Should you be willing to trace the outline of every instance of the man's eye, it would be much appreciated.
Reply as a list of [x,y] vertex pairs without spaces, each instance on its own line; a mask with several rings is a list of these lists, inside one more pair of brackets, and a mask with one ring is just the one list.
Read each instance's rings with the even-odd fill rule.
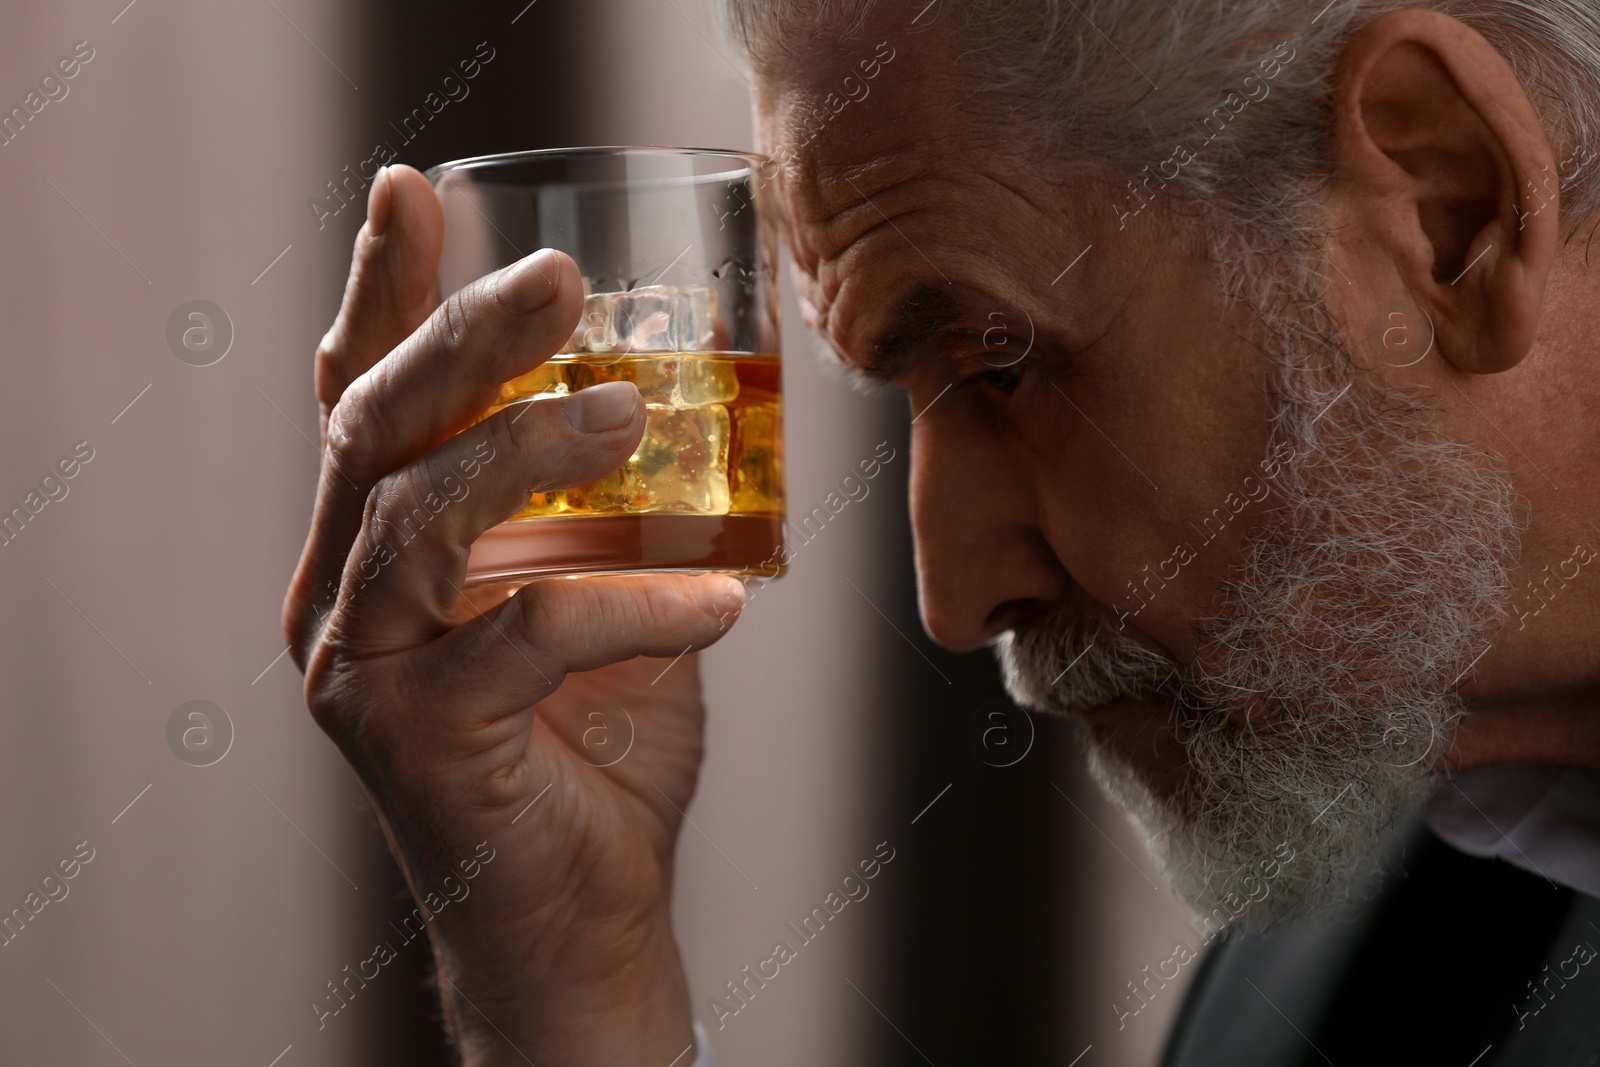
[[988,365],[977,377],[987,386],[1001,393],[1008,395],[1014,393],[1020,383],[1023,361],[1019,360],[1009,365],[1000,366]]

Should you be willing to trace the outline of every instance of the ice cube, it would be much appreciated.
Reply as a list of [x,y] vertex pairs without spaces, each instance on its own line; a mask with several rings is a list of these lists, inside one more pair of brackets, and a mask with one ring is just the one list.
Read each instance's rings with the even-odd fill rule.
[[730,362],[695,356],[661,356],[622,360],[611,368],[621,377],[634,382],[647,402],[682,407],[727,403],[739,395],[739,383],[735,369]]
[[670,394],[674,406],[694,406],[710,404],[724,404],[736,398],[740,388],[736,369],[730,361],[691,356],[678,359],[676,380]]
[[731,510],[739,514],[782,511],[784,502],[782,468],[781,410],[776,402],[745,403],[734,410],[730,462],[733,466]]
[[707,351],[713,348],[718,307],[718,294],[716,289],[704,286],[691,286],[681,288],[684,308],[679,320],[680,351]]
[[727,514],[730,504],[728,468],[730,420],[727,408],[717,403],[692,407],[646,406],[647,427],[639,448],[622,470],[630,508],[647,511],[685,511],[700,514]]
[[566,490],[564,503],[571,511],[622,510],[635,513],[660,511],[716,515],[727,514],[730,504],[728,468],[730,421],[727,409],[719,404],[686,409],[651,404],[646,411],[647,427],[639,446],[619,470],[587,485]]
[[585,298],[583,312],[567,350],[576,353],[685,352],[707,351],[713,343],[718,294],[713,288],[702,286],[683,287],[654,284],[620,292],[589,293]]

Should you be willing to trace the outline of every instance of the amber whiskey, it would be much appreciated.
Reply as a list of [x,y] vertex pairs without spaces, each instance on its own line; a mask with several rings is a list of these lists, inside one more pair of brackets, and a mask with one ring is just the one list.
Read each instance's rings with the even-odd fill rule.
[[508,582],[549,575],[638,570],[715,570],[773,578],[783,572],[784,478],[780,363],[776,355],[699,351],[656,354],[583,353],[559,355],[505,385],[485,418],[510,404],[568,394],[592,385],[618,380],[634,381],[646,403],[646,427],[639,446],[618,470],[584,486],[535,494],[511,520],[487,532],[473,547],[468,570],[469,582]]

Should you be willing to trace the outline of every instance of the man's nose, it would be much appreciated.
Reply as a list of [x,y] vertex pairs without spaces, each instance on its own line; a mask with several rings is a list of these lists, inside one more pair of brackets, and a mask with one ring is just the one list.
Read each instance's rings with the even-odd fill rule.
[[1072,588],[1071,578],[1036,524],[1040,502],[1026,470],[1001,444],[978,441],[958,425],[945,425],[930,417],[926,424],[912,427],[910,501],[921,617],[932,640],[954,651],[970,651],[984,646],[1023,619],[1058,606]]

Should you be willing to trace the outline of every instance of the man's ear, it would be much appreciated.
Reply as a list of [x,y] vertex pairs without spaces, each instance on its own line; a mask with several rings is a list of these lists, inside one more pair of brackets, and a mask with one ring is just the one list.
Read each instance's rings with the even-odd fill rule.
[[1360,243],[1384,252],[1414,301],[1432,317],[1441,354],[1457,369],[1469,373],[1495,373],[1515,367],[1530,351],[1537,333],[1545,287],[1559,243],[1557,179],[1553,157],[1537,113],[1515,74],[1494,47],[1467,25],[1436,12],[1409,9],[1379,18],[1352,37],[1337,67],[1333,103],[1334,196],[1346,197],[1345,223],[1360,231]]

